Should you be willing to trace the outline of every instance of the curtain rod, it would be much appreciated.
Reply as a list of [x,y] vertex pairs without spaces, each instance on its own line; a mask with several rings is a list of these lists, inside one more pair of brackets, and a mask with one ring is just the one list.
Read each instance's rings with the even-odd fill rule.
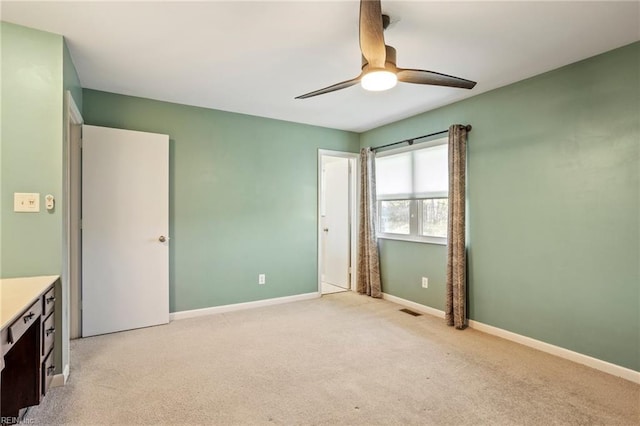
[[[408,143],[408,145],[412,145],[416,139],[421,139],[442,134],[447,133],[449,129],[441,131],[404,140],[375,147],[371,148],[372,151],[376,151],[376,150],[404,143]],[[468,125],[462,125],[467,131],[467,132],[471,131],[472,127],[469,123]]]

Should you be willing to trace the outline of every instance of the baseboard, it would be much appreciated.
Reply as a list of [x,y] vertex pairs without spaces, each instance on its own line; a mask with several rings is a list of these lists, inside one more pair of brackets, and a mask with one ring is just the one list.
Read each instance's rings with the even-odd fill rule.
[[309,293],[261,300],[227,305],[211,307],[207,308],[170,313],[170,321],[222,313],[268,306],[281,304],[317,298],[321,296],[319,292],[312,292],[314,293]]
[[383,292],[383,299],[408,307],[414,310],[419,312],[424,313],[435,316],[441,318],[445,318],[445,312],[437,309],[395,296]]
[[633,370],[592,357],[541,341],[489,325],[473,320],[468,320],[469,327],[485,333],[490,334],[554,355],[598,370],[630,381],[635,383],[640,384],[640,372]]
[[[603,372],[640,384],[640,372],[586,355],[515,333],[496,327],[472,320],[468,320],[469,327],[479,331],[512,341],[537,350],[590,367]],[[383,293],[383,298],[390,301],[410,308],[414,310],[436,316],[440,318],[445,318],[445,312],[437,309],[391,295]]]
[[69,375],[69,365],[67,364],[64,368],[62,374],[56,374],[52,379],[50,387],[55,387],[64,386],[67,382]]

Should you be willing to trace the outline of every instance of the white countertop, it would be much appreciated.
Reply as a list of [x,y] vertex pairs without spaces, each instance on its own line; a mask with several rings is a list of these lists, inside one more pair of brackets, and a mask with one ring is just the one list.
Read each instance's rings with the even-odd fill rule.
[[0,279],[0,329],[7,327],[22,311],[30,306],[43,292],[60,277],[55,275],[53,276],[41,276],[17,278]]

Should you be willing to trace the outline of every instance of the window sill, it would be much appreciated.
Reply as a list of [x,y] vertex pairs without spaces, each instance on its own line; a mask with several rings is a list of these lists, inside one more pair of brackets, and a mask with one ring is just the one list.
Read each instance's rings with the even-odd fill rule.
[[384,239],[402,241],[419,243],[446,246],[447,242],[446,238],[430,237],[422,237],[409,235],[389,234],[378,234],[377,237],[379,239]]

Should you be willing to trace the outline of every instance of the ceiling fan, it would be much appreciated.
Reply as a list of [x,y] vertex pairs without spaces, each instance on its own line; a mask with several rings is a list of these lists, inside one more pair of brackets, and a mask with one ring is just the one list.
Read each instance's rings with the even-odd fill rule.
[[476,82],[436,72],[416,69],[405,69],[396,67],[396,49],[385,44],[383,32],[389,24],[390,20],[388,16],[382,14],[380,0],[361,0],[360,6],[359,29],[360,48],[362,53],[362,71],[356,78],[338,83],[297,97],[294,99],[305,99],[350,87],[360,82],[365,90],[378,91],[386,90],[395,86],[397,81],[416,84],[433,85],[471,89],[475,86]]

